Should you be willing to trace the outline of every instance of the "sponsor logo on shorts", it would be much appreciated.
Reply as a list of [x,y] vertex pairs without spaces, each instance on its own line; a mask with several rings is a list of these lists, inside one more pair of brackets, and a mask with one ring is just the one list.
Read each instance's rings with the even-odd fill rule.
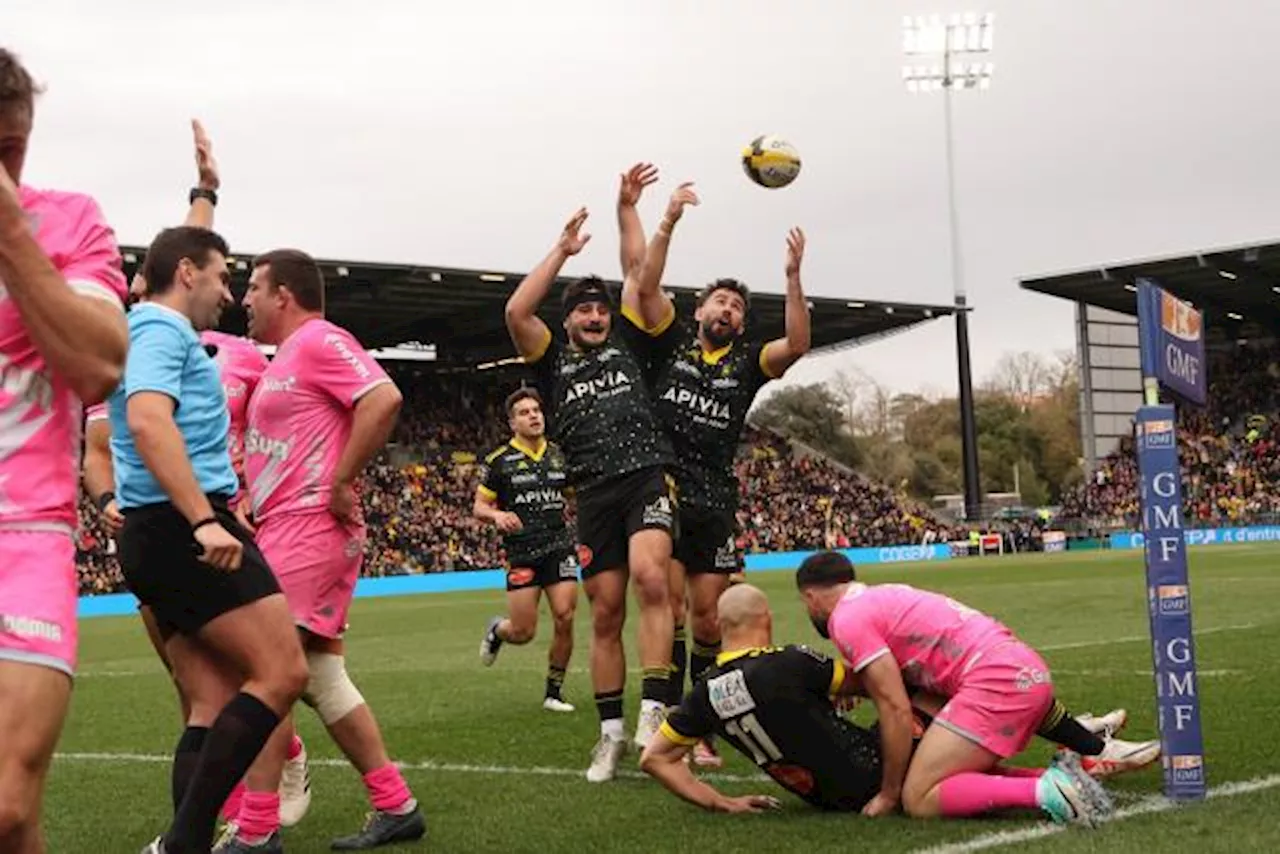
[[663,494],[644,507],[642,521],[643,526],[659,526],[669,529],[673,526],[674,516],[672,502],[669,496]]
[[717,570],[731,570],[737,568],[737,551],[736,544],[731,534],[717,551],[714,558],[714,565]]
[[344,552],[346,559],[351,560],[355,558],[361,553],[363,544],[359,538],[352,538],[345,544]]
[[573,555],[567,555],[560,563],[558,569],[559,577],[563,579],[575,579],[579,570],[578,559]]
[[580,566],[585,568],[590,566],[594,557],[592,549],[588,546],[584,544],[577,545],[577,555]]
[[0,615],[0,628],[6,633],[20,638],[39,639],[57,643],[62,641],[62,629],[59,624],[43,620],[28,617],[7,615]]
[[534,570],[529,568],[517,568],[511,570],[508,574],[507,579],[509,584],[513,586],[521,586],[526,585],[533,581],[535,574]]
[[1014,677],[1014,685],[1020,691],[1025,692],[1030,690],[1034,686],[1044,684],[1053,684],[1049,672],[1033,667],[1022,667]]

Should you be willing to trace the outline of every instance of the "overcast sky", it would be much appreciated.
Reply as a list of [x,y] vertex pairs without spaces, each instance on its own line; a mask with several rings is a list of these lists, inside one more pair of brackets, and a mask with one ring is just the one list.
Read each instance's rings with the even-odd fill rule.
[[[192,173],[187,118],[199,115],[212,133],[225,178],[218,226],[241,253],[292,244],[319,256],[521,270],[538,261],[575,205],[589,205],[594,241],[568,271],[618,275],[613,204],[618,172],[639,158],[659,163],[665,177],[642,208],[650,229],[678,180],[697,180],[704,202],[681,223],[667,272],[671,283],[694,285],[733,274],[762,291],[781,290],[785,229],[800,224],[811,238],[803,281],[812,295],[950,303],[941,96],[908,95],[901,84],[901,16],[972,9],[996,12],[994,85],[989,92],[956,94],[955,137],[964,263],[973,314],[975,372],[981,379],[1004,351],[1065,349],[1074,345],[1070,304],[1018,290],[1018,276],[1280,236],[1279,77],[1272,72],[1280,31],[1280,3],[1266,0],[1006,0],[973,7],[881,0],[643,0],[472,0],[173,3],[169,0],[4,0],[0,43],[19,52],[49,90],[40,103],[26,182],[92,192],[103,204],[123,243],[141,243],[182,214]],[[944,321],[797,368],[795,380],[812,379],[852,363],[895,389],[954,390],[954,326]],[[747,182],[737,159],[745,141],[768,131],[792,140],[804,158],[802,177],[785,191],[765,191]]]

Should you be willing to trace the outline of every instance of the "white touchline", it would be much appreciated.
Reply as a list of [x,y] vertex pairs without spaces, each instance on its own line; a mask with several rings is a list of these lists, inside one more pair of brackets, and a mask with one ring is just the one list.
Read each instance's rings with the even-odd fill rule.
[[[402,770],[482,774],[567,777],[583,777],[585,772],[579,769],[539,766],[523,766],[480,765],[422,760],[414,762],[396,762]],[[172,761],[172,755],[154,754],[99,752],[70,752],[55,754],[54,760],[68,762],[93,762],[123,764],[164,764]],[[733,783],[758,782],[769,779],[763,775],[750,776],[716,773],[699,773],[698,778],[706,780]],[[351,767],[346,760],[322,758],[309,758],[308,765],[312,767],[339,768]],[[620,770],[617,775],[635,779],[647,779],[647,775],[636,771]]]
[[[965,854],[1037,839],[1069,830],[1065,825],[1044,824],[1017,830],[1002,831],[981,835],[966,841],[941,845],[917,850],[914,854]],[[1211,788],[1207,794],[1210,799],[1239,796],[1280,786],[1280,773],[1272,775],[1228,783]],[[1148,814],[1164,812],[1176,808],[1177,804],[1161,796],[1150,796],[1131,806],[1119,809],[1108,819],[1108,823]],[[1072,829],[1072,832],[1085,833],[1090,831]]]
[[[1055,651],[1104,646],[1116,644],[1141,642],[1150,643],[1150,635],[1134,635],[1123,637],[1064,643],[1033,646],[1037,651]],[[1233,631],[1245,631],[1257,628],[1257,624],[1250,623],[1207,628],[1196,630],[1192,633],[1197,636]]]

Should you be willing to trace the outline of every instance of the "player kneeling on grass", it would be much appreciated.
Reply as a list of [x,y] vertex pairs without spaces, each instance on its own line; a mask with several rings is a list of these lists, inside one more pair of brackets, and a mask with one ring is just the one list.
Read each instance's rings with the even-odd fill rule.
[[526,386],[507,397],[506,410],[514,437],[486,457],[473,508],[473,515],[496,526],[502,533],[509,566],[507,577],[508,618],[496,617],[489,622],[479,651],[485,667],[493,664],[503,642],[522,646],[533,640],[536,631],[538,603],[545,588],[554,623],[543,709],[571,713],[575,708],[563,699],[562,687],[573,647],[573,622],[578,593],[577,582],[578,563],[574,546],[574,534],[565,519],[566,462],[561,450],[545,438],[541,395]]
[[[863,690],[856,676],[848,672],[842,663],[804,646],[772,647],[772,618],[765,595],[753,585],[739,584],[724,592],[717,605],[725,652],[669,718],[642,757],[641,767],[682,798],[716,812],[756,812],[779,805],[775,798],[759,795],[731,798],[698,780],[682,760],[700,739],[717,733],[784,787],[811,805],[828,810],[865,811],[879,791],[882,773],[878,725],[866,730],[842,718],[832,701],[842,704]],[[1105,792],[1065,755],[1057,767],[1046,770],[997,767],[994,773],[1027,778],[1060,796],[1048,798],[1055,803],[1068,797],[1084,801],[1086,789],[1099,802],[1106,802]],[[941,706],[940,697],[917,695],[924,708]],[[912,736],[922,733],[917,723],[912,723]],[[1057,819],[1063,813],[1046,808]]]
[[[1041,657],[997,620],[941,595],[900,584],[867,585],[856,583],[853,565],[839,552],[824,552],[807,558],[796,573],[797,584],[813,623],[824,637],[830,637],[878,712],[883,769],[880,792],[863,808],[864,815],[877,816],[892,813],[900,806],[913,817],[966,817],[1001,809],[1041,808],[1056,821],[1093,825],[1112,811],[1110,800],[1067,754],[1058,754],[1067,761],[1043,771],[1003,768],[999,763],[1024,749],[1056,703],[1049,669]],[[947,698],[913,752],[913,717],[907,684]]]

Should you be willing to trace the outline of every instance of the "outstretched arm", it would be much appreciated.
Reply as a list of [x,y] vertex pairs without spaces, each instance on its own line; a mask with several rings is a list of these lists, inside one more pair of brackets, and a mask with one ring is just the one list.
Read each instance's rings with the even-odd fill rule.
[[638,271],[646,251],[644,230],[636,206],[645,188],[658,180],[658,169],[649,163],[638,163],[620,176],[617,212],[620,238],[620,263],[624,281]]
[[[212,152],[212,143],[201,123],[193,118],[192,123],[195,151],[195,158],[198,175],[197,187],[216,193],[220,186],[220,176],[217,163]],[[214,222],[214,203],[205,197],[196,197],[192,203],[183,225],[212,229]]]
[[549,294],[551,287],[568,258],[579,253],[590,239],[590,234],[580,234],[580,230],[589,215],[585,207],[579,209],[566,224],[556,244],[540,264],[525,277],[508,300],[505,311],[506,326],[518,353],[528,361],[536,361],[542,357],[551,339],[550,329],[537,315],[538,310]]
[[696,778],[682,759],[692,746],[672,739],[667,733],[661,730],[653,736],[643,752],[640,764],[642,770],[659,781],[666,789],[686,801],[712,812],[755,813],[780,807],[776,798],[764,795],[750,795],[739,797],[728,797],[710,785]]
[[876,816],[891,813],[898,807],[912,752],[912,706],[896,661],[891,654],[884,654],[869,663],[859,674],[863,685],[876,707],[880,728],[883,767],[880,793],[862,810],[865,815]]
[[630,277],[624,282],[623,299],[624,308],[638,315],[646,329],[657,328],[667,321],[673,310],[670,300],[662,293],[661,284],[673,229],[682,216],[686,206],[699,204],[699,199],[690,181],[680,185],[671,197],[663,219],[647,247],[642,265],[635,277]]
[[809,351],[811,340],[811,326],[808,305],[801,283],[800,271],[806,240],[802,230],[795,228],[789,232],[787,239],[787,260],[785,269],[787,282],[784,316],[785,336],[768,343],[762,355],[762,361],[765,372],[771,378],[779,378],[798,360]]

